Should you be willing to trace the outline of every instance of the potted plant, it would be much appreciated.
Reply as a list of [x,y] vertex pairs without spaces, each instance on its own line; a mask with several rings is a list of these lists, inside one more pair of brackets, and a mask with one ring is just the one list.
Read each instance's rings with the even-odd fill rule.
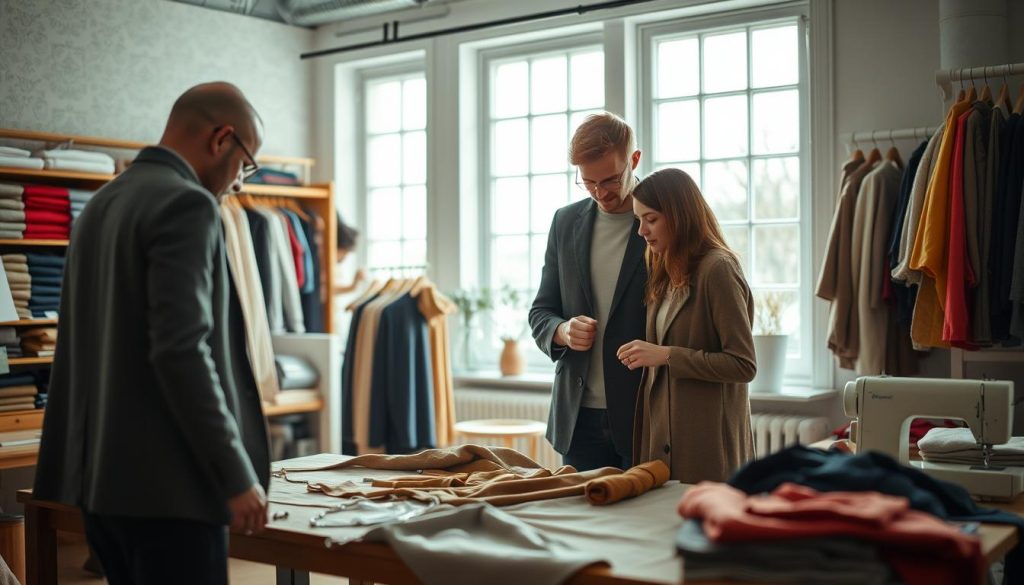
[[490,289],[486,288],[480,289],[459,289],[451,293],[449,297],[456,306],[461,317],[460,323],[461,329],[461,346],[456,353],[459,359],[458,363],[463,371],[475,370],[474,346],[470,338],[478,328],[475,322],[478,314],[493,307]]
[[753,339],[757,364],[757,372],[749,387],[750,392],[780,392],[782,388],[786,361],[788,335],[782,332],[782,317],[786,304],[786,293],[779,291],[760,291],[755,294],[754,334]]
[[523,374],[525,359],[517,343],[526,332],[528,324],[525,313],[526,305],[524,296],[522,292],[506,284],[499,292],[496,305],[495,328],[503,344],[502,350],[499,361],[499,368],[503,376],[513,376]]

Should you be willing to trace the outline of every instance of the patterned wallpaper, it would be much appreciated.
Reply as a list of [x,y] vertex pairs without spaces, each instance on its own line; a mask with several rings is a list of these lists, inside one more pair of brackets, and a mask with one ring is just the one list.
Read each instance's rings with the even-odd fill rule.
[[187,88],[203,81],[224,80],[238,85],[254,105],[266,124],[264,154],[311,156],[314,142],[312,123],[313,69],[309,62],[300,61],[299,54],[312,48],[313,31],[249,17],[162,0],[0,0],[0,127],[89,135],[147,142],[158,141],[173,101]]

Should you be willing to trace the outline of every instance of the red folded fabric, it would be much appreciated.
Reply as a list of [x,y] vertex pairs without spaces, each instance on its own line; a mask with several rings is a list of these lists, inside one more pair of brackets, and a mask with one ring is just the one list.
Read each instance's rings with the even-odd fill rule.
[[70,196],[67,188],[44,185],[25,185],[24,188],[23,195],[26,199],[35,196],[47,196],[67,199]]
[[71,217],[70,213],[47,210],[31,209],[25,209],[25,220],[28,228],[38,225],[66,226],[70,225]]
[[724,483],[703,482],[687,490],[678,506],[679,513],[686,518],[702,518],[704,533],[714,542],[744,542],[827,537],[850,537],[879,544],[879,551],[901,579],[909,585],[963,584],[980,583],[985,565],[979,538],[962,533],[956,528],[929,514],[911,509],[906,498],[885,495],[875,492],[820,492],[792,483],[781,484],[772,494],[751,496]]
[[71,229],[67,228],[62,229],[58,228],[38,227],[28,226],[23,235],[23,239],[69,239]]
[[70,201],[67,199],[64,200],[46,197],[47,198],[34,198],[25,200],[25,209],[44,209],[68,212],[70,211]]

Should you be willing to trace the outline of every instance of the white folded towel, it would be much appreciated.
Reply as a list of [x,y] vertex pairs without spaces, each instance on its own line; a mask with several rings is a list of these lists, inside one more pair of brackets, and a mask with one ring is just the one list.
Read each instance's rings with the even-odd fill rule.
[[12,183],[0,182],[0,195],[7,195],[20,197],[23,193],[24,189],[23,185],[19,184]]
[[83,204],[87,202],[95,195],[95,191],[76,189],[68,189],[69,194],[69,198],[72,203],[79,202]]
[[111,160],[105,163],[72,159],[65,159],[45,158],[45,168],[55,170],[61,170],[78,171],[102,174],[113,174],[115,169],[114,162]]
[[93,151],[74,149],[53,149],[39,151],[35,153],[39,158],[48,159],[73,160],[103,164],[114,164],[114,158],[105,153]]
[[[983,462],[982,448],[977,443],[969,428],[933,428],[917,443],[921,457],[928,461],[952,463],[979,464]],[[992,464],[1024,466],[1024,437],[1011,437],[1010,441],[1004,444],[995,445],[991,448],[989,460]]]
[[44,168],[44,160],[37,158],[13,156],[0,154],[0,167],[7,167],[24,168],[36,170],[40,170]]
[[10,156],[17,157],[28,157],[31,155],[30,151],[18,148],[6,146],[0,146],[0,155]]
[[24,203],[20,199],[6,198],[0,198],[0,209],[17,210],[24,210]]

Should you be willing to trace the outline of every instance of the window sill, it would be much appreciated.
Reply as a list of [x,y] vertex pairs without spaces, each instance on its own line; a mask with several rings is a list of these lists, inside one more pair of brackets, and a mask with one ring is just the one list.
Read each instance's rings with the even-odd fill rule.
[[750,403],[759,402],[792,402],[805,403],[830,400],[841,395],[841,391],[836,389],[828,388],[814,388],[802,386],[784,386],[780,392],[750,392],[749,397]]
[[476,370],[472,371],[457,372],[454,376],[454,384],[456,388],[465,387],[524,390],[550,392],[554,378],[554,373],[529,372],[516,376],[502,376],[497,370]]

